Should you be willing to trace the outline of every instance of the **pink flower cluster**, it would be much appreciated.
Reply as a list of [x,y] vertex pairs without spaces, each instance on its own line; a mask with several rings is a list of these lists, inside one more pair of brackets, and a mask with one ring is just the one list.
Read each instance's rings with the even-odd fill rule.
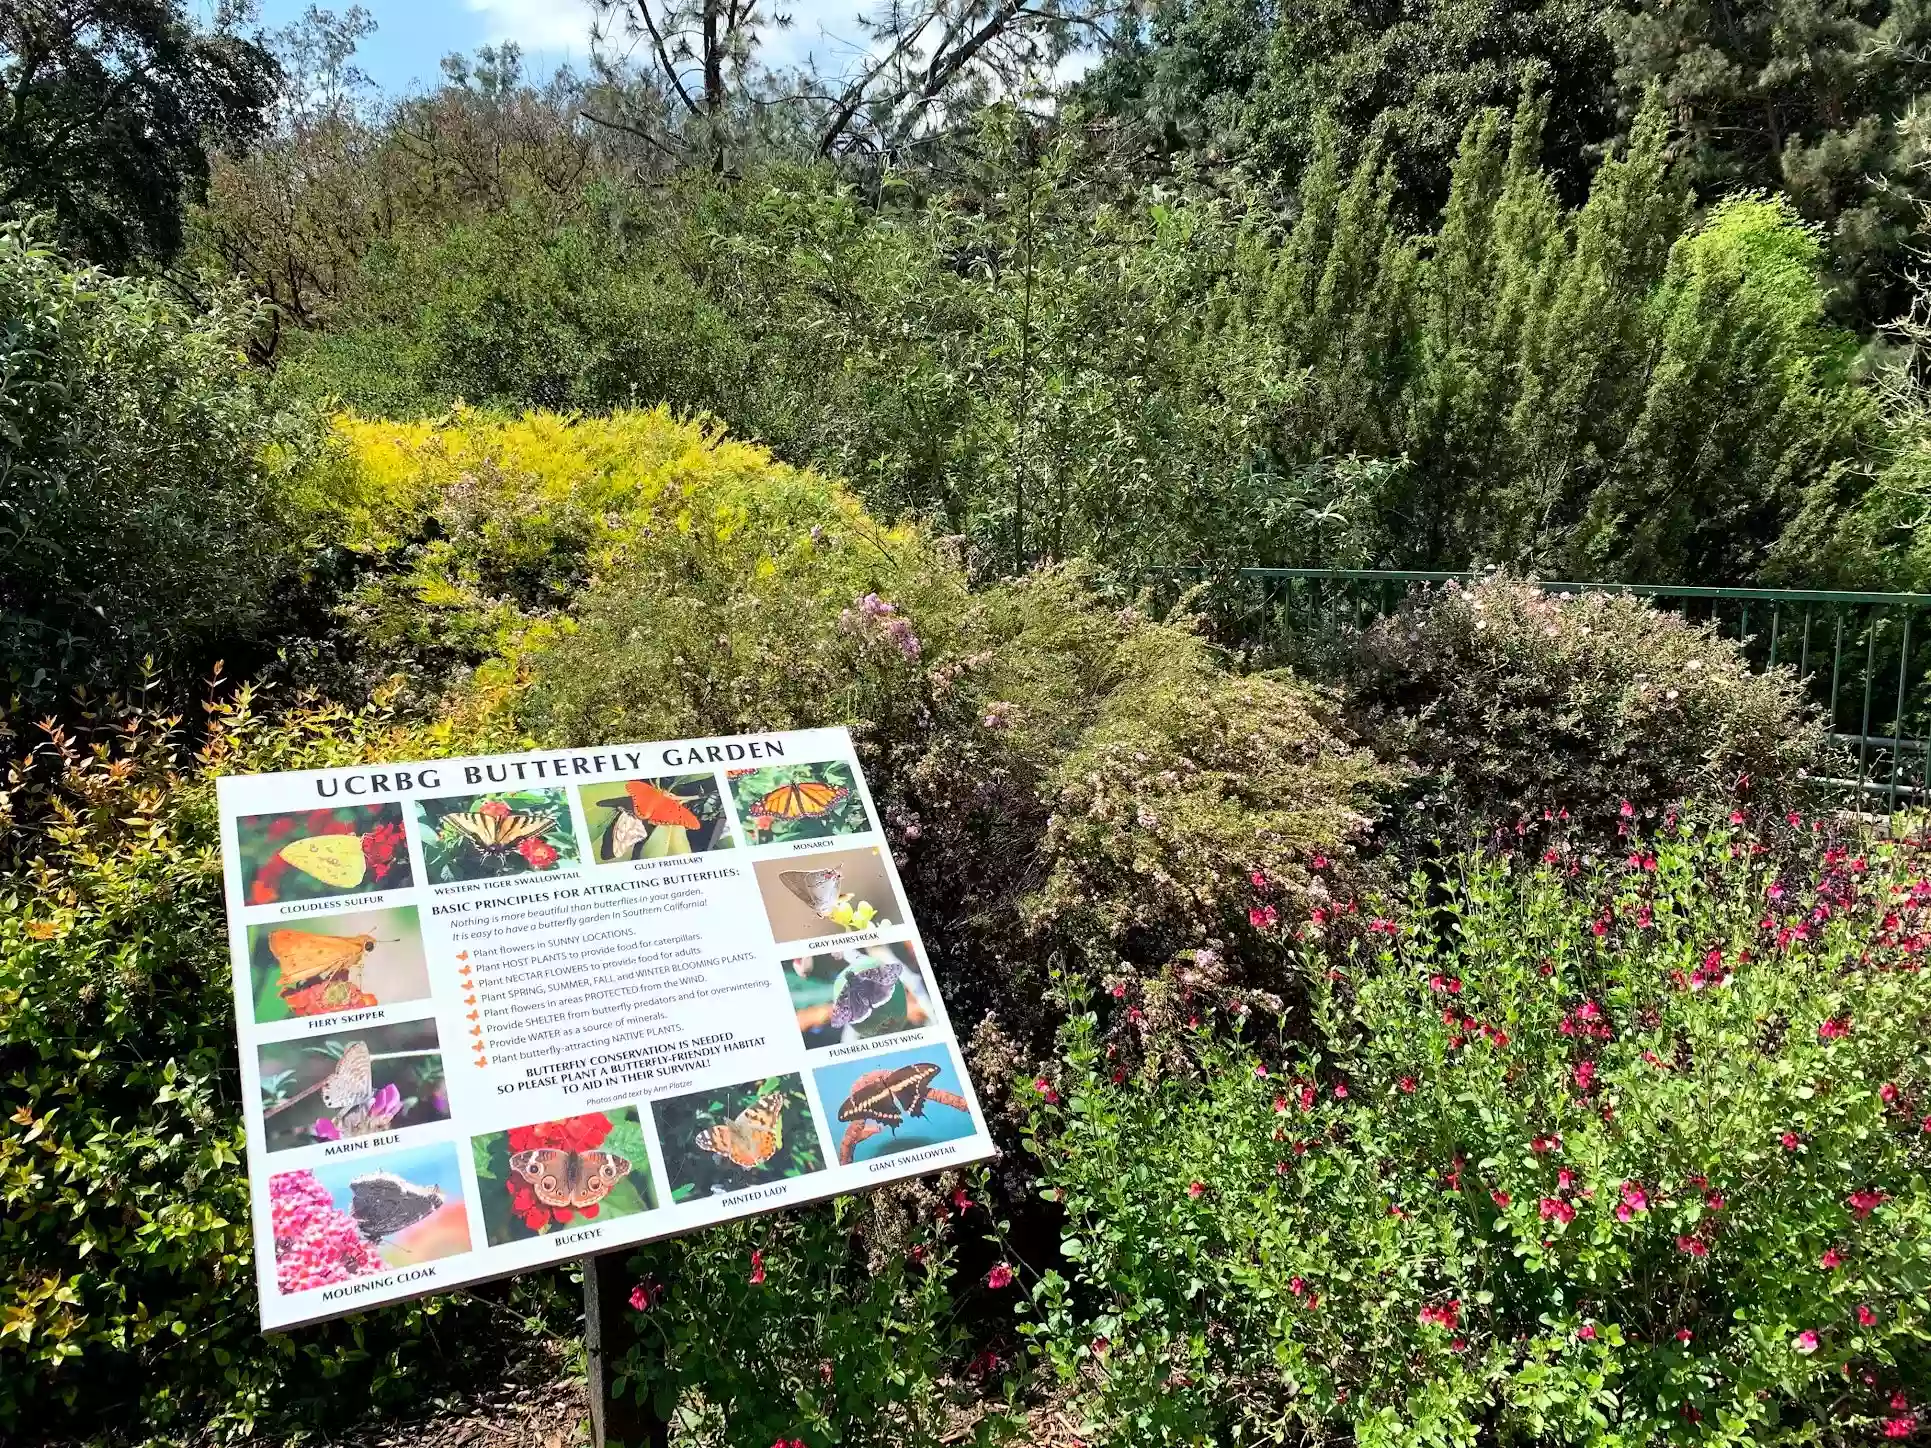
[[922,652],[922,646],[909,621],[898,613],[896,606],[883,600],[875,593],[869,593],[858,600],[854,608],[848,608],[841,613],[839,625],[847,631],[860,636],[879,639],[894,648],[907,660],[917,660]]
[[384,1270],[385,1264],[361,1235],[353,1216],[336,1208],[330,1194],[309,1171],[296,1171],[273,1176],[269,1184],[278,1289],[285,1294],[331,1285]]

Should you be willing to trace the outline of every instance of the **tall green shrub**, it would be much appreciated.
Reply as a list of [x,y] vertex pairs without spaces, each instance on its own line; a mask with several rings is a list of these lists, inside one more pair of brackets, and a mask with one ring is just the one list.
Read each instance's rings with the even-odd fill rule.
[[124,280],[68,262],[19,224],[0,225],[0,663],[9,689],[42,706],[77,685],[114,686],[138,679],[143,656],[173,679],[274,632],[274,590],[295,571],[297,540],[281,506],[281,477],[300,448],[302,432],[267,402],[240,349],[257,315],[237,297],[224,295],[206,312],[194,312],[159,282]]

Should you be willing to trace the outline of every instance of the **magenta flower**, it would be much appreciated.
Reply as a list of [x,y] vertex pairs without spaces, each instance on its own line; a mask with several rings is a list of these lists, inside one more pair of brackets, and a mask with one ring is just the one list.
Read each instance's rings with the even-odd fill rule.
[[1816,1331],[1807,1329],[1797,1334],[1793,1341],[1793,1347],[1799,1354],[1810,1355],[1817,1351],[1819,1343]]
[[1002,1262],[995,1265],[990,1271],[987,1278],[987,1286],[995,1290],[1002,1289],[1010,1285],[1014,1279],[1014,1274],[1009,1265]]

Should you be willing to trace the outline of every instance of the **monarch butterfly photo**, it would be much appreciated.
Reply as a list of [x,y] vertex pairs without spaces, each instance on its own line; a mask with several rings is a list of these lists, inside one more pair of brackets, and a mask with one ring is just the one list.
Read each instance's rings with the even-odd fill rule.
[[416,801],[414,806],[421,829],[426,870],[431,884],[548,872],[577,864],[578,850],[566,795],[563,790],[529,790]]
[[733,801],[746,830],[748,844],[840,836],[867,832],[873,827],[858,792],[851,765],[836,761],[773,766],[736,773],[730,778]]

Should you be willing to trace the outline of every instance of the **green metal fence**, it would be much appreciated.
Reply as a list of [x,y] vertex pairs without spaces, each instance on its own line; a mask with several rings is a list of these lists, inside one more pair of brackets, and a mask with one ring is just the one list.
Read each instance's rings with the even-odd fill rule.
[[[1599,592],[1633,594],[1707,622],[1740,644],[1757,668],[1788,667],[1804,682],[1842,752],[1838,786],[1864,808],[1894,810],[1931,801],[1931,595],[1537,581],[1542,590],[1556,594]],[[1472,580],[1476,574],[1451,572],[1242,568],[1227,571],[1170,569],[1154,587],[1174,597],[1190,589],[1224,642],[1245,647],[1261,662],[1291,662],[1318,672],[1352,633],[1395,609],[1412,591]]]

